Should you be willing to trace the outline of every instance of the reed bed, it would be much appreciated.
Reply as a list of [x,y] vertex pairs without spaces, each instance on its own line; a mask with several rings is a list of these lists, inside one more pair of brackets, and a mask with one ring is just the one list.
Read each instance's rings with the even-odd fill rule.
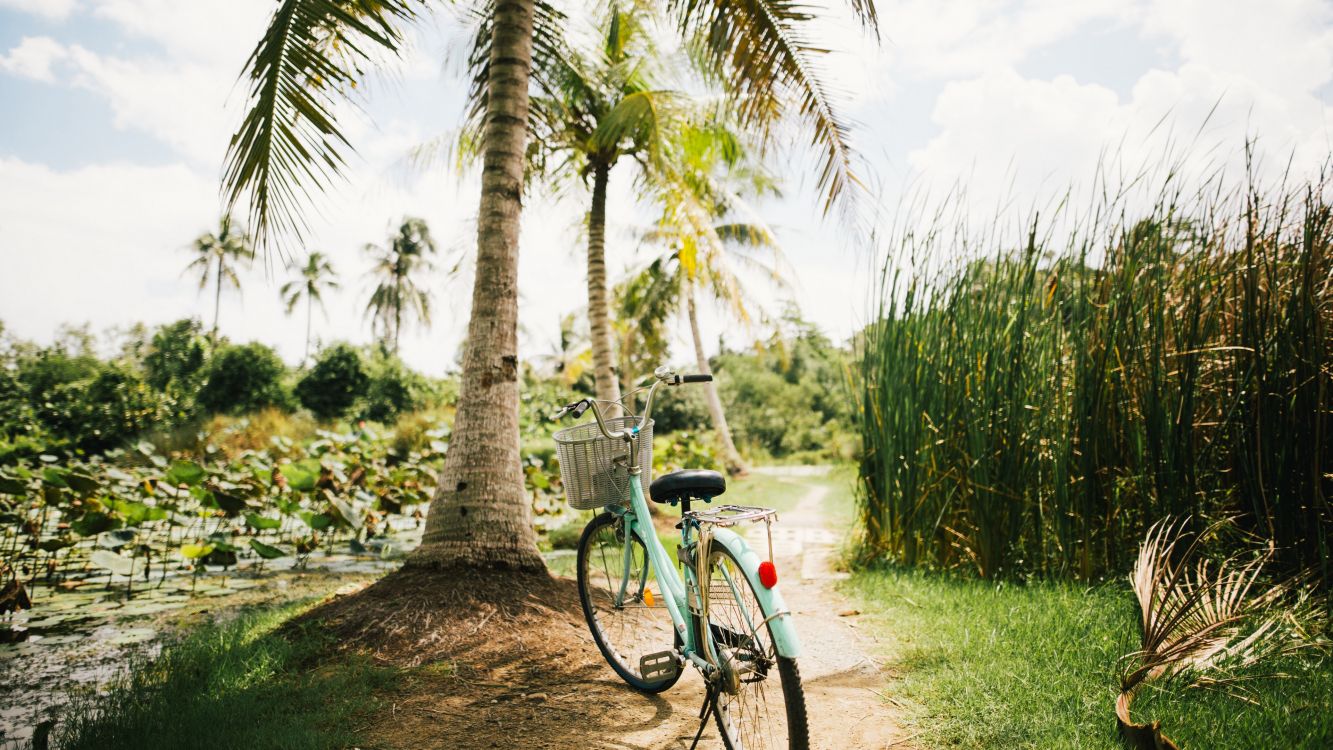
[[1262,184],[1252,166],[1234,187],[1218,174],[1190,185],[1177,171],[1101,190],[1078,209],[1071,198],[1013,221],[1022,231],[971,230],[961,196],[930,212],[915,212],[891,235],[876,298],[877,314],[859,338],[853,381],[862,445],[859,495],[865,560],[888,558],[909,565],[974,568],[982,577],[1029,576],[1091,579],[1128,570],[1146,529],[1165,517],[1191,518],[1197,524],[1234,517],[1237,532],[1272,544],[1279,567],[1313,571],[1326,583],[1333,572],[1330,433],[1333,215],[1326,180]]

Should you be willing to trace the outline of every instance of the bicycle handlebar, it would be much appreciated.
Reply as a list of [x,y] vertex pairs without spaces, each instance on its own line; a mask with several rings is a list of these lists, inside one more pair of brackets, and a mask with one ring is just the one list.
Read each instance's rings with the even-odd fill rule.
[[657,381],[650,387],[643,414],[638,423],[632,430],[608,430],[601,411],[595,400],[586,398],[566,405],[551,418],[559,420],[570,413],[579,419],[590,407],[601,432],[607,439],[620,439],[629,440],[641,430],[651,415],[653,402],[658,388],[664,384],[671,386],[686,384],[710,382],[714,379],[711,374],[699,374],[677,375],[664,366],[657,369],[655,373]]

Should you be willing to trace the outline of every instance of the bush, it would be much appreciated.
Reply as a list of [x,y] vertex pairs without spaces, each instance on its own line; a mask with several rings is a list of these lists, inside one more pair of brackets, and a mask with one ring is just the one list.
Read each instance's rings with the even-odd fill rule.
[[339,344],[322,351],[314,366],[296,385],[295,394],[302,406],[308,409],[320,420],[330,420],[339,418],[349,412],[355,404],[366,393],[369,382],[359,351],[346,344]]
[[361,418],[385,424],[394,421],[398,415],[419,409],[423,406],[429,391],[429,386],[421,376],[411,371],[396,357],[381,354],[372,361],[361,414]]
[[286,371],[285,366],[273,349],[258,343],[243,345],[229,345],[218,350],[208,365],[205,382],[198,395],[198,404],[209,412],[237,415],[256,411],[268,406],[290,408],[292,400],[282,381]]
[[46,393],[46,397],[36,408],[37,416],[43,427],[58,439],[85,451],[100,451],[120,445],[162,420],[171,410],[172,401],[150,387],[135,373],[117,365],[106,365],[90,379],[54,385]]
[[199,322],[193,319],[185,319],[160,326],[154,334],[143,360],[146,382],[157,390],[191,400],[198,391],[206,374],[209,351],[209,343]]

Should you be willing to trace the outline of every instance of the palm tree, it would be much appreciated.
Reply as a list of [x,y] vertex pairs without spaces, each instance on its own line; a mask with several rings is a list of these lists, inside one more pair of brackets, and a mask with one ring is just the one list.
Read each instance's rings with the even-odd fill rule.
[[226,215],[220,220],[218,232],[201,234],[189,247],[196,257],[185,268],[185,273],[194,272],[198,274],[200,292],[213,283],[215,294],[214,322],[209,336],[213,340],[217,339],[221,295],[224,285],[240,290],[238,266],[250,262],[254,253],[250,238],[241,226]]
[[[600,44],[592,54],[571,49],[546,59],[549,69],[540,72],[547,91],[533,99],[538,163],[577,173],[584,182],[592,181],[591,203],[588,215],[587,278],[589,323],[596,395],[602,401],[619,402],[621,392],[614,365],[605,255],[606,204],[611,171],[624,156],[650,162],[658,146],[675,94],[658,90],[654,80],[654,49],[645,25],[645,11],[623,13],[614,6],[600,29]],[[615,417],[619,409],[613,405],[609,412]]]
[[418,286],[415,276],[431,271],[434,267],[427,256],[437,252],[435,243],[424,220],[407,216],[403,221],[396,233],[390,237],[387,248],[370,243],[364,249],[372,255],[374,263],[370,275],[378,280],[367,307],[380,339],[389,343],[389,348],[396,356],[399,352],[400,334],[405,317],[415,317],[428,328],[431,322],[431,296],[429,290]]
[[[713,123],[703,132],[683,131],[662,164],[670,169],[656,172],[655,190],[663,209],[662,217],[646,239],[670,247],[668,255],[650,264],[638,281],[649,288],[644,293],[674,300],[674,307],[684,305],[699,373],[713,373],[704,349],[698,314],[697,290],[704,289],[732,317],[748,327],[753,318],[742,278],[742,269],[759,276],[782,291],[789,286],[781,271],[785,263],[772,232],[748,210],[738,190],[761,194],[777,191],[771,177],[755,163],[736,136]],[[748,471],[735,444],[714,382],[704,386],[710,415],[721,444],[723,462],[732,474]],[[656,308],[646,308],[651,317],[663,315],[666,303],[659,301]]]
[[[485,0],[472,56],[472,112],[482,124],[478,141],[483,160],[474,287],[454,431],[421,543],[409,562],[414,565],[523,568],[541,570],[519,458],[517,323],[517,261],[532,60],[564,35],[557,13],[538,0]],[[250,81],[248,111],[231,141],[223,181],[229,207],[245,201],[261,243],[300,238],[306,227],[303,217],[312,192],[323,192],[342,171],[350,145],[336,120],[338,105],[373,66],[375,52],[399,53],[403,44],[403,26],[420,21],[425,0],[280,0],[270,23],[245,67]],[[713,62],[748,123],[772,135],[772,124],[792,112],[813,131],[825,160],[819,181],[829,201],[846,194],[853,179],[845,126],[837,118],[823,86],[810,71],[818,50],[806,42],[804,28],[812,18],[806,7],[786,0],[670,2],[667,6],[682,33],[697,40],[701,55]],[[878,23],[871,0],[848,0],[853,12],[871,29]]]
[[308,360],[310,355],[311,332],[313,306],[316,302],[327,315],[323,302],[322,294],[326,291],[339,288],[339,284],[335,279],[336,273],[327,257],[321,252],[315,251],[308,255],[305,265],[299,269],[297,278],[287,282],[279,291],[286,307],[286,313],[290,315],[303,298],[306,303],[307,311],[306,341],[303,362]]

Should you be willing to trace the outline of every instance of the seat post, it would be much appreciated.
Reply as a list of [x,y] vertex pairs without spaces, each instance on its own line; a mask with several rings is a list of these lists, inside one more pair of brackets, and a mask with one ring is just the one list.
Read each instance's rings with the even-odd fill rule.
[[689,496],[682,496],[680,502],[683,515],[684,514],[690,512],[691,506],[690,507],[691,499]]

